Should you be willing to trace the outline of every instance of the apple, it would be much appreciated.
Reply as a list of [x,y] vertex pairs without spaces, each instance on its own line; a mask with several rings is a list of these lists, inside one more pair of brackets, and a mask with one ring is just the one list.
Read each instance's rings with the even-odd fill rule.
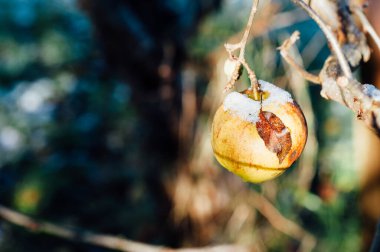
[[214,154],[219,163],[228,170],[238,175],[248,182],[259,183],[272,179],[280,175],[288,169],[301,154],[306,143],[307,135],[307,130],[306,121],[300,108],[288,92],[270,83],[259,80],[261,97],[258,101],[253,98],[251,89],[247,89],[240,93],[234,92],[227,95],[224,101],[215,114],[212,125],[212,138],[211,142]]

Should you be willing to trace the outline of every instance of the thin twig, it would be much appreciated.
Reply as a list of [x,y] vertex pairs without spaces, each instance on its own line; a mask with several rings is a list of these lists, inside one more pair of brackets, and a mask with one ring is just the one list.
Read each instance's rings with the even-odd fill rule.
[[293,0],[294,3],[298,5],[305,10],[312,19],[316,22],[323,32],[330,43],[335,54],[339,62],[340,66],[343,71],[343,72],[347,79],[352,79],[352,73],[348,63],[336,38],[331,30],[331,29],[320,17],[309,5],[302,0]]
[[[236,44],[225,44],[225,47],[228,53],[229,53],[230,59],[234,58],[232,53],[236,50],[240,49],[238,60],[230,80],[225,87],[224,92],[228,91],[229,90],[234,87],[235,83],[239,77],[240,75],[239,73],[241,65],[241,60],[243,60],[245,55],[245,50],[249,35],[250,32],[252,27],[253,21],[253,19],[257,10],[257,5],[258,7],[259,0],[253,0],[253,3],[251,9],[249,18],[242,38],[240,42]],[[252,89],[256,91],[258,94],[258,82],[253,83],[251,82]]]
[[36,220],[25,215],[0,205],[0,217],[5,220],[16,225],[21,226],[34,232],[38,232],[47,234],[55,236],[74,241],[78,241],[116,250],[125,251],[135,252],[139,251],[154,252],[163,251],[164,247],[155,247],[141,243],[135,242],[127,239],[106,235],[96,234],[84,231],[74,231],[74,229],[70,229],[62,227],[58,225],[46,222]]
[[245,49],[248,39],[252,27],[253,21],[253,19],[257,10],[257,5],[258,7],[259,0],[253,0],[253,3],[251,9],[249,18],[242,38],[240,42],[235,44],[225,44],[225,47],[227,51],[232,53],[234,51],[240,49],[239,56],[240,59],[243,59],[245,55]]
[[316,244],[316,240],[314,236],[313,236],[296,223],[290,220],[285,217],[278,211],[274,205],[263,196],[256,192],[253,189],[251,193],[252,197],[252,203],[257,210],[266,218],[271,225],[279,231],[301,242],[300,251],[312,251]]
[[33,232],[39,232],[77,242],[81,242],[123,252],[213,252],[217,251],[226,252],[247,252],[251,250],[246,247],[235,245],[222,245],[213,247],[173,249],[161,246],[156,246],[143,243],[137,242],[117,236],[101,234],[85,231],[80,231],[76,228],[67,228],[47,222],[42,221],[38,221],[32,218],[8,208],[0,205],[0,218],[5,220],[11,223],[25,228]]
[[379,50],[380,50],[380,39],[378,35],[373,27],[370,23],[366,16],[365,16],[361,7],[356,6],[352,6],[351,8],[357,16],[361,22],[363,26],[363,28],[370,36],[374,41]]
[[289,51],[290,49],[299,38],[300,33],[298,32],[300,31],[295,31],[291,36],[291,37],[284,41],[282,45],[278,48],[280,51],[280,53],[284,59],[287,63],[294,67],[295,71],[296,70],[307,80],[314,83],[319,84],[321,83],[320,78],[317,76],[308,72],[302,67],[289,55]]
[[240,58],[233,57],[233,59],[238,61],[238,62],[242,64],[247,71],[248,75],[249,78],[251,83],[257,83],[257,87],[259,88],[252,88],[252,94],[255,100],[259,100],[260,99],[260,95],[259,90],[260,85],[258,82],[257,77],[253,70],[250,67],[244,58],[240,59]]
[[245,50],[249,35],[250,32],[252,27],[253,21],[253,19],[257,10],[257,7],[259,3],[259,0],[254,0],[252,6],[250,13],[249,19],[241,42],[240,48],[239,59],[243,59],[245,55]]

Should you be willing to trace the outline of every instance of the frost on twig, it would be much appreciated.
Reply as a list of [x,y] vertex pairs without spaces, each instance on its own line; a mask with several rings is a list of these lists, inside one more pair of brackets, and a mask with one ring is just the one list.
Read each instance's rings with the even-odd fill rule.
[[372,86],[371,92],[368,92],[368,85],[363,85],[355,79],[347,79],[341,75],[337,61],[332,57],[326,60],[324,67],[320,73],[320,77],[322,85],[322,89],[321,94],[324,98],[336,101],[346,106],[355,112],[357,116],[357,118],[364,121],[368,127],[372,129],[380,136],[380,106],[378,92],[379,90]]
[[[358,81],[352,77],[351,70],[359,66],[362,61],[368,61],[370,54],[370,50],[363,31],[356,24],[351,16],[351,11],[346,1],[338,0],[331,0],[329,1],[335,3],[337,15],[339,18],[340,26],[339,30],[334,30],[322,19],[317,10],[313,10],[311,7],[301,0],[292,0],[298,5],[304,9],[317,23],[325,34],[333,53],[325,62],[323,67],[319,74],[318,78],[322,87],[321,94],[324,98],[336,101],[346,106],[356,113],[357,118],[364,121],[368,127],[372,129],[380,136],[380,91],[371,85],[363,85]],[[292,38],[288,39],[280,49],[281,53],[285,60],[298,70],[306,79],[310,80],[307,75],[308,73],[300,67],[287,55],[287,51],[292,44],[294,44],[297,34]],[[336,36],[340,36],[339,41]]]

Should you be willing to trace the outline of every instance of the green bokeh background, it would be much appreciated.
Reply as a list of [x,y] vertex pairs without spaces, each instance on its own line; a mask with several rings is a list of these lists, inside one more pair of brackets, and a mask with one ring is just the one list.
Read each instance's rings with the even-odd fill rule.
[[[104,41],[118,39],[100,34],[85,7],[80,7],[80,1],[70,0],[0,0],[0,203],[27,215],[66,226],[73,226],[97,232],[119,235],[153,244],[181,247],[187,234],[178,230],[168,219],[172,203],[166,198],[157,198],[156,190],[162,190],[151,177],[171,170],[165,166],[157,165],[154,175],[141,168],[142,162],[149,162],[150,154],[142,142],[149,134],[140,110],[133,105],[133,82],[113,69],[106,56]],[[318,86],[309,86],[309,91],[316,124],[316,134],[319,147],[312,186],[309,191],[300,191],[292,179],[293,170],[302,169],[296,165],[282,177],[276,180],[278,192],[273,203],[282,214],[300,225],[318,239],[315,251],[359,251],[361,243],[357,198],[358,190],[358,177],[353,156],[352,127],[353,115],[343,106],[321,99]],[[185,9],[177,24],[184,34],[178,34],[182,52],[180,69],[186,63],[193,65],[197,80],[196,92],[200,102],[205,94],[212,67],[206,58],[230,37],[242,29],[248,15],[250,1],[226,0],[214,6],[200,18]],[[310,55],[308,46],[319,31],[315,24],[302,16],[284,27],[274,25],[248,45],[246,58],[260,78],[275,83],[284,78],[285,70],[276,48],[296,28],[302,31],[301,42],[297,44],[302,55]],[[0,219],[0,252],[46,251],[109,251],[101,248],[28,231]],[[267,251],[293,251],[296,242],[278,231],[272,239],[265,239]],[[304,58],[309,71],[319,70],[329,52],[322,37],[319,50],[314,56]],[[279,14],[294,10],[287,1],[271,1],[279,6]],[[173,9],[186,7],[187,1],[160,1]],[[331,198],[324,198],[320,191],[326,184],[333,189]],[[262,192],[261,186],[246,184],[249,189]],[[245,72],[239,85],[244,86],[248,81]],[[175,83],[180,85],[182,76],[177,74]],[[105,9],[104,15],[114,15]],[[150,58],[144,58],[148,66]],[[256,227],[260,229],[262,219]],[[252,230],[253,237],[258,230]],[[135,48],[123,48],[127,51]]]

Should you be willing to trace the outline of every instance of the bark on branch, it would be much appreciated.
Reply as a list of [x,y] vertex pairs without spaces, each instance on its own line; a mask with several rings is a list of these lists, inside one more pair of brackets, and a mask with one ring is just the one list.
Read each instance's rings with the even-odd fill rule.
[[[338,0],[330,1],[329,5],[323,7],[328,8],[336,13],[334,23],[339,23],[338,30],[333,30],[329,24],[331,20],[322,19],[322,14],[327,10],[314,9],[302,0],[292,0],[298,5],[306,11],[310,17],[314,19],[320,27],[328,40],[334,54],[327,59],[318,77],[322,87],[321,94],[324,98],[336,101],[346,106],[355,112],[358,119],[363,120],[368,127],[373,130],[380,136],[380,90],[376,89],[373,85],[367,84],[364,85],[350,75],[351,70],[357,68],[362,61],[368,61],[370,54],[370,50],[364,32],[353,19],[352,14],[361,11],[356,7],[350,7],[346,0]],[[285,60],[304,76],[306,71],[295,66],[294,62],[288,54],[289,43],[288,39],[280,49]],[[368,31],[368,24],[367,22],[365,26]],[[350,69],[346,69],[348,64]]]

